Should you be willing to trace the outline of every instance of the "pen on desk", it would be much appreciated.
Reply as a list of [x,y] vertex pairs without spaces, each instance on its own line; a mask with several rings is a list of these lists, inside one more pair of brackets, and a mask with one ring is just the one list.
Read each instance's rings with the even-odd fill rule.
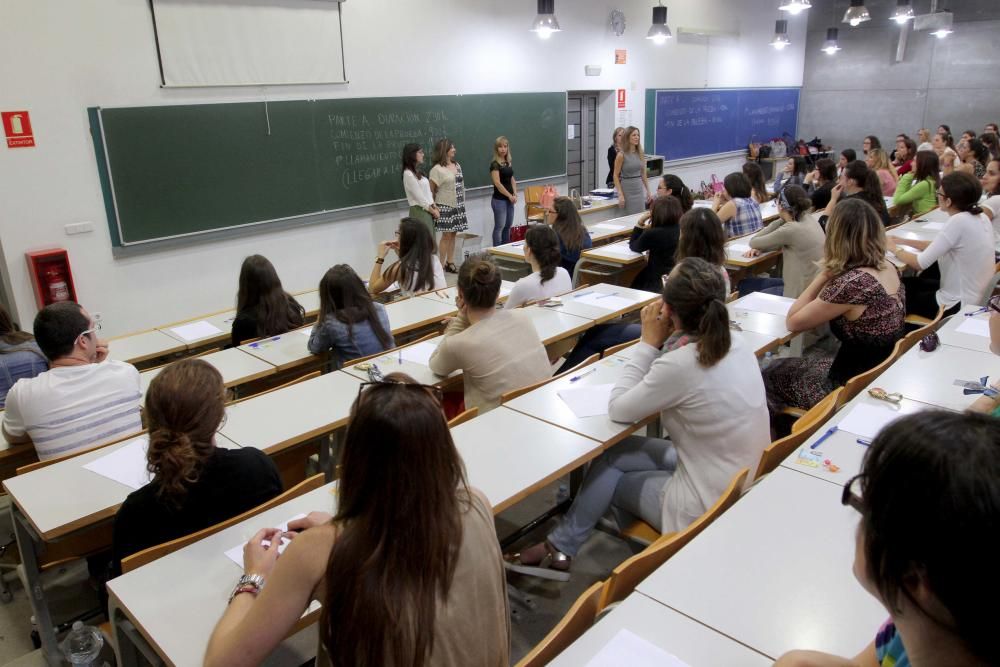
[[965,316],[968,317],[974,316],[988,311],[988,307],[983,307],[971,312],[965,313]]
[[729,322],[731,330],[732,329],[738,331],[742,331],[742,328],[740,324],[735,320],[730,320]]
[[574,298],[578,298],[583,296],[588,295],[593,293],[592,289],[591,291],[587,291],[578,293],[574,295]]
[[524,242],[522,241],[518,241],[520,242],[516,242],[509,244],[513,247],[518,247],[524,245]]
[[398,353],[398,362],[401,366],[402,362],[402,354],[401,349]]
[[837,432],[838,426],[835,425],[830,427],[827,431],[810,446],[810,449],[815,449],[823,442],[832,435]]
[[619,294],[620,293],[616,291],[611,293],[602,294],[594,298],[598,299],[601,299],[607,297],[615,296]]
[[594,367],[569,379],[571,383],[573,383],[579,380],[587,375],[596,371],[598,368]]
[[859,444],[865,446],[870,446],[872,443],[872,441],[868,439],[864,438],[857,438],[856,441]]

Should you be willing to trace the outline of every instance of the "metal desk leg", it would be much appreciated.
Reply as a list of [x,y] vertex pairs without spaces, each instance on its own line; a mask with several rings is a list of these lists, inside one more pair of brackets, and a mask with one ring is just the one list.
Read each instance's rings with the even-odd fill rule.
[[42,583],[38,556],[41,549],[41,543],[23,515],[19,512],[16,505],[11,504],[12,521],[24,570],[29,599],[46,660],[51,665],[62,665],[62,656],[56,640],[55,630]]

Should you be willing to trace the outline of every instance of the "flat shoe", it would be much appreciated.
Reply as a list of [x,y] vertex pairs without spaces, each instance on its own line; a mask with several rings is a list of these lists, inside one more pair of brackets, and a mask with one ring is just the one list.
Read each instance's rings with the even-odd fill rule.
[[449,262],[443,267],[446,272],[457,274],[458,273],[458,269],[454,263]]
[[504,555],[504,566],[506,570],[522,574],[566,583],[570,578],[571,557],[559,551],[544,541],[520,553]]

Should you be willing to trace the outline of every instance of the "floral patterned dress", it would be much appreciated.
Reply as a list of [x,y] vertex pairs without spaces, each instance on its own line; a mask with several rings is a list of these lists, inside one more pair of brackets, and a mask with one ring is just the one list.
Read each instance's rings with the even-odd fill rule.
[[852,269],[826,282],[818,297],[827,303],[861,305],[867,306],[861,316],[853,322],[841,315],[830,322],[831,331],[841,344],[836,356],[816,356],[780,359],[772,363],[763,373],[770,411],[774,414],[788,406],[809,409],[835,388],[844,384],[849,378],[868,370],[885,360],[890,354],[896,342],[904,334],[905,294],[902,283],[896,295],[888,294],[876,277],[860,269]]

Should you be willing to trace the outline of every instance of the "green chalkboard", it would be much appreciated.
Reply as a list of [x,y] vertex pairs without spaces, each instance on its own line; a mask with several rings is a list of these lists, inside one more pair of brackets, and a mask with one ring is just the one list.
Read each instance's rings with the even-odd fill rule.
[[91,125],[112,237],[116,245],[137,244],[403,199],[399,160],[404,143],[422,143],[429,158],[433,142],[445,135],[454,141],[468,188],[488,185],[493,141],[501,133],[510,139],[516,175],[521,180],[564,175],[566,151],[566,93],[507,94],[291,101],[90,109]]

